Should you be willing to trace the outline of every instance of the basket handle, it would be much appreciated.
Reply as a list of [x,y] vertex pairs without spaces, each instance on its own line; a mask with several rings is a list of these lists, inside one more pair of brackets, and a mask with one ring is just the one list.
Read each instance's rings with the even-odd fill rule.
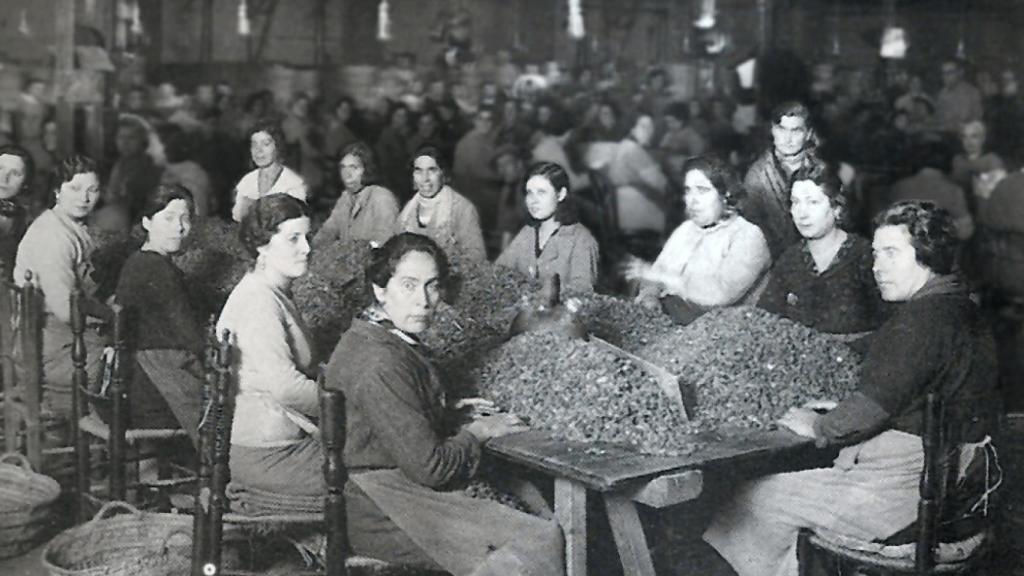
[[103,505],[96,514],[89,522],[89,525],[92,525],[103,519],[109,517],[111,511],[119,510],[130,514],[137,515],[141,514],[141,511],[129,503],[122,501],[110,501]]
[[22,468],[30,472],[34,471],[30,462],[24,455],[18,452],[9,452],[0,456],[0,463],[5,463],[9,460],[15,460],[14,465]]

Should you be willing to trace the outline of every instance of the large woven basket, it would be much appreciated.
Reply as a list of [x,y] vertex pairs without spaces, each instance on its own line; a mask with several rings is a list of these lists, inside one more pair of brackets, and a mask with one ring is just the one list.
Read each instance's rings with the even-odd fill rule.
[[46,537],[52,526],[53,512],[53,504],[60,493],[60,487],[54,479],[33,471],[27,459],[19,453],[8,453],[0,457],[0,558],[7,558],[23,554],[37,545]]
[[85,524],[64,531],[49,543],[43,553],[42,563],[52,576],[176,576],[190,573],[193,518],[189,515],[142,512],[125,502],[109,502],[101,508],[94,518]]

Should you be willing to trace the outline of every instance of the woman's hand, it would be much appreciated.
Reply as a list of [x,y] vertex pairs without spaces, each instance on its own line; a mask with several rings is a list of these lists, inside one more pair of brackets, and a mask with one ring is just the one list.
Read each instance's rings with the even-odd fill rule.
[[811,409],[805,408],[790,408],[778,421],[779,426],[787,429],[800,436],[811,438],[817,438],[814,429],[814,425],[820,415]]
[[823,414],[834,410],[838,404],[835,400],[813,400],[804,404],[802,407],[803,408],[813,411],[819,414]]
[[650,274],[652,268],[651,264],[635,257],[629,256],[620,266],[620,270],[624,277],[630,281],[646,279]]
[[642,293],[637,295],[634,301],[640,305],[651,310],[660,310],[660,303],[657,297],[650,294],[644,294]]
[[504,436],[529,430],[529,427],[524,424],[518,417],[510,414],[501,413],[478,417],[463,428],[472,434],[481,442],[485,442],[493,438]]

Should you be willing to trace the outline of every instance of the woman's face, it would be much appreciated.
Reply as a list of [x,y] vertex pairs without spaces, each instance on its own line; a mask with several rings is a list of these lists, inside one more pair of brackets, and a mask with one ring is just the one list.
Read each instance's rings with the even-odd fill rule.
[[440,299],[439,271],[437,264],[432,256],[424,252],[412,251],[402,257],[386,286],[372,286],[375,296],[382,310],[398,329],[415,334],[425,331],[430,326],[434,311]]
[[548,178],[541,175],[534,175],[527,180],[525,187],[525,203],[530,216],[538,221],[544,221],[554,217],[557,211],[559,203],[565,199],[568,191],[564,188],[556,190]]
[[830,200],[820,186],[808,180],[794,182],[791,192],[791,206],[790,210],[793,221],[798,230],[803,237],[810,240],[821,238],[825,236],[835,229],[840,209],[832,206]]
[[713,225],[721,219],[725,212],[725,206],[720,194],[704,173],[699,170],[690,170],[685,174],[684,183],[684,195],[687,217],[697,225],[703,227]]
[[905,224],[881,226],[875,231],[872,246],[874,256],[873,271],[882,299],[888,302],[899,302],[908,300],[921,289],[934,274],[931,270],[917,261],[915,249],[911,243],[911,236]]
[[335,110],[335,115],[338,120],[342,122],[347,122],[351,119],[352,109],[350,104],[346,101],[341,101],[338,105]]
[[537,108],[537,121],[542,125],[546,125],[550,123],[553,113],[551,107],[546,105],[542,105]]
[[191,215],[188,203],[182,199],[173,199],[165,207],[151,218],[143,217],[142,223],[143,227],[148,233],[148,244],[158,252],[164,254],[173,254],[178,252],[191,230]]
[[75,174],[70,181],[62,183],[56,197],[55,209],[75,220],[83,220],[91,213],[99,198],[100,194],[99,180],[97,174],[93,172]]
[[23,158],[17,155],[11,154],[0,155],[0,198],[7,199],[17,195],[21,190],[27,176],[26,169]]
[[310,251],[308,236],[310,229],[310,219],[305,216],[284,221],[278,226],[278,230],[271,238],[267,244],[258,248],[259,257],[266,270],[274,272],[286,278],[295,279],[306,273],[308,266],[308,258]]
[[443,172],[433,157],[424,155],[416,158],[413,165],[413,177],[414,183],[417,193],[427,198],[433,198],[438,194],[443,186]]
[[787,115],[781,117],[778,123],[772,123],[771,131],[774,147],[777,153],[783,156],[793,156],[800,153],[804,148],[810,136],[810,132],[805,119],[801,116]]
[[262,131],[254,133],[251,137],[250,146],[251,157],[254,163],[258,168],[265,168],[276,162],[278,158],[278,151],[274,139],[267,132]]
[[398,108],[392,113],[391,120],[391,126],[398,129],[403,129],[407,127],[408,121],[408,112],[403,108]]
[[359,157],[351,153],[344,156],[339,163],[340,176],[345,189],[354,192],[360,190],[362,186],[362,182],[365,170],[365,166]]
[[964,126],[961,132],[960,137],[963,148],[966,154],[971,157],[980,155],[983,153],[986,136],[985,129],[983,125],[977,122],[973,122]]
[[598,120],[600,125],[604,128],[610,130],[614,128],[616,124],[616,118],[614,112],[610,106],[604,105],[599,108],[598,113]]

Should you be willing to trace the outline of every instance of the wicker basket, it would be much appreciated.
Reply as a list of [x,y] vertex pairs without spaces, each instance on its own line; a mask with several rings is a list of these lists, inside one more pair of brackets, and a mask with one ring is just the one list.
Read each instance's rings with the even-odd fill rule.
[[[193,519],[190,515],[142,512],[125,502],[109,502],[87,523],[67,530],[56,537],[47,545],[42,558],[43,564],[52,576],[176,576],[190,573]],[[114,516],[118,511],[127,513]]]
[[8,453],[0,457],[0,558],[7,558],[23,554],[37,545],[47,536],[51,527],[53,504],[60,493],[60,487],[54,479],[33,471],[27,459],[19,453]]

